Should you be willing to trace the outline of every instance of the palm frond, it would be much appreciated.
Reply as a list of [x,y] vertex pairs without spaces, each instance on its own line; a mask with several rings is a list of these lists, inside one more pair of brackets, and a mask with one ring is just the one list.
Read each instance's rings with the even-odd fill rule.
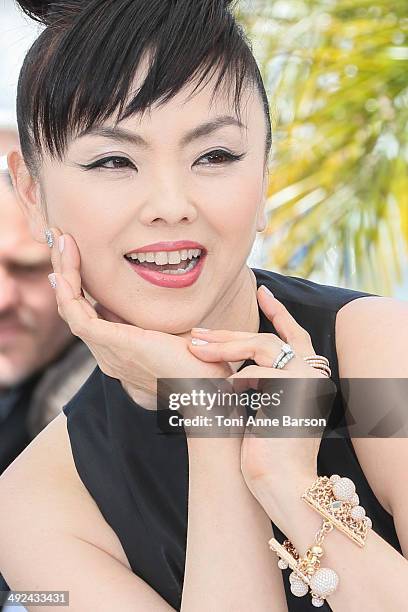
[[373,6],[370,0],[300,0],[290,2],[260,0],[256,2],[242,2],[238,16],[245,24],[261,66],[270,98],[274,129],[274,145],[271,163],[268,208],[268,226],[264,233],[265,264],[284,273],[309,277],[329,274],[333,283],[390,295],[402,276],[402,267],[408,260],[408,5],[406,0],[380,0]]

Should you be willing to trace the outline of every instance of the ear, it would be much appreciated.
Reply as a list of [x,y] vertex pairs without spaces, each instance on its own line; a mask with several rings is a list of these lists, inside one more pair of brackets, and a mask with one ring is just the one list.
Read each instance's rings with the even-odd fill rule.
[[45,231],[48,226],[43,207],[42,202],[40,185],[38,181],[32,177],[25,163],[20,151],[14,150],[9,153],[7,158],[9,171],[13,184],[17,200],[29,224],[30,230],[32,235],[35,240],[42,243],[46,243]]
[[263,232],[267,226],[267,219],[265,209],[267,201],[269,188],[269,173],[267,169],[265,169],[263,185],[263,194],[262,201],[258,209],[257,216],[257,221],[256,228],[257,232]]

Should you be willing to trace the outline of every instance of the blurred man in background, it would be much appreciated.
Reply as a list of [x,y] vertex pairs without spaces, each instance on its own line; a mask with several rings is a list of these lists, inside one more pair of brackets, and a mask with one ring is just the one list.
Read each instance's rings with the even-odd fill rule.
[[58,314],[54,291],[50,286],[47,276],[52,271],[49,246],[35,242],[31,236],[28,225],[15,197],[6,164],[6,155],[11,149],[19,146],[17,135],[13,130],[0,128],[0,474],[7,467],[37,434],[61,411],[62,407],[74,394],[87,378],[96,365],[87,347],[77,338],[72,335],[69,328]]
[[[14,195],[12,184],[7,169],[6,155],[10,150],[19,146],[17,134],[13,129],[0,128],[0,474],[4,471],[29,443],[61,410],[90,375],[96,364],[92,355],[84,343],[71,334],[69,327],[59,316],[54,292],[49,283],[47,276],[52,270],[49,246],[34,241],[25,218]],[[0,591],[8,591],[8,586],[0,574]],[[15,607],[3,607],[0,600],[0,609],[11,610]]]

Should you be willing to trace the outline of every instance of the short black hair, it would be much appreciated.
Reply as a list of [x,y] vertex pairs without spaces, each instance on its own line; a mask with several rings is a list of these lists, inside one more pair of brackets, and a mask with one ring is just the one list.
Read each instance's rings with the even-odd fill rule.
[[[61,159],[70,136],[102,123],[114,114],[119,121],[138,112],[143,113],[154,103],[163,104],[174,96],[183,86],[197,78],[196,90],[204,80],[219,71],[213,97],[222,83],[231,91],[233,84],[235,110],[238,116],[242,88],[245,83],[255,84],[261,96],[267,123],[266,160],[271,149],[272,133],[268,99],[258,65],[253,55],[251,43],[232,12],[233,0],[71,0],[65,1],[19,0],[20,5],[26,13],[47,26],[27,53],[19,78],[17,97],[17,116],[22,154],[32,174],[37,172],[43,150]],[[130,91],[136,70],[144,56],[149,61],[146,79],[137,93]]]

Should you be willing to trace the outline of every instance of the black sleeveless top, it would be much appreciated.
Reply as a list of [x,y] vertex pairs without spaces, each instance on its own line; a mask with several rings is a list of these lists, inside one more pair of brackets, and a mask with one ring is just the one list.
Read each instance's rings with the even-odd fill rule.
[[[123,389],[119,380],[108,377],[97,366],[83,386],[64,408],[73,456],[79,476],[98,506],[102,515],[118,536],[133,571],[154,589],[175,609],[180,610],[184,571],[187,531],[188,473],[188,452],[185,434],[177,435],[165,434],[158,428],[156,411],[149,411],[134,402]],[[326,355],[330,362],[333,380],[337,385],[339,376],[335,342],[335,322],[337,311],[345,304],[357,298],[373,294],[320,284],[304,279],[254,268],[258,286],[265,284],[284,305],[301,326],[310,333],[316,354]],[[354,481],[362,504],[372,520],[375,531],[401,553],[392,517],[380,504],[369,485],[359,464],[350,439],[347,434],[340,437],[326,435],[325,430],[318,456],[318,475],[330,475],[334,473],[349,477]],[[290,594],[287,569],[283,574],[289,612],[315,610],[308,595],[300,599]],[[330,421],[336,425],[342,418],[342,397],[335,400]],[[258,305],[260,320],[259,332],[277,333]],[[275,536],[281,543],[285,537],[272,523]],[[247,360],[241,366],[239,370],[255,362]],[[331,608],[325,603],[321,609],[327,611]]]

